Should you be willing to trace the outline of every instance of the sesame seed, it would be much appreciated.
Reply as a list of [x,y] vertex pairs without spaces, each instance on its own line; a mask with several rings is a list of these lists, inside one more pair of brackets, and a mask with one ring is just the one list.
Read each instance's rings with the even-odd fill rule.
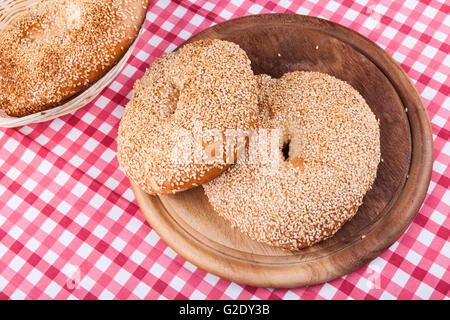
[[[266,75],[257,76],[260,88],[259,101],[260,116],[259,127],[278,131],[275,161],[262,163],[243,161],[231,166],[225,173],[203,185],[206,194],[215,211],[221,216],[230,221],[232,226],[247,234],[250,238],[271,245],[293,250],[312,245],[330,237],[354,216],[375,179],[380,156],[380,134],[377,120],[362,96],[347,83],[328,75],[316,72],[303,72],[299,71],[286,74],[279,79],[273,79]],[[257,147],[250,142],[247,153],[253,153]],[[287,156],[282,152],[286,143],[289,147]]]
[[[222,173],[229,166],[219,152],[230,141],[224,133],[228,130],[247,130],[257,123],[258,115],[258,86],[250,66],[250,61],[244,51],[234,43],[217,40],[207,40],[194,42],[155,60],[142,78],[135,83],[133,95],[127,106],[119,127],[118,144],[118,159],[127,176],[148,193],[159,194],[182,191],[199,185]],[[214,156],[205,153],[213,145]]]
[[[0,104],[0,108],[10,115],[19,117],[49,109],[60,105],[88,88],[116,64],[138,35],[136,26],[140,26],[145,17],[148,0],[52,0],[42,2],[31,8],[11,22],[0,34]],[[135,22],[130,23],[131,17],[140,17]]]

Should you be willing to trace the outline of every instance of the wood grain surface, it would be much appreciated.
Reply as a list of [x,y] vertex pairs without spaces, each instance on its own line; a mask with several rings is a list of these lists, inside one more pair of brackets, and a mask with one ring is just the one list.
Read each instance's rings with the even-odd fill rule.
[[315,284],[331,280],[358,269],[376,257],[397,240],[409,225],[419,209],[427,190],[431,173],[433,154],[431,131],[426,111],[418,93],[407,75],[393,59],[374,43],[353,31],[337,24],[316,18],[297,15],[271,14],[245,17],[219,24],[198,34],[186,42],[204,39],[217,38],[237,43],[248,53],[255,74],[264,73],[277,77],[287,72],[298,70],[318,71],[330,74],[349,83],[362,94],[380,122],[382,158],[372,190],[368,192],[356,216],[349,222],[332,238],[308,248],[297,251],[288,251],[256,242],[231,227],[229,223],[217,215],[209,204],[201,187],[175,195],[149,196],[132,183],[138,204],[150,224],[163,240],[185,259],[210,272],[236,282],[261,287],[295,287]]

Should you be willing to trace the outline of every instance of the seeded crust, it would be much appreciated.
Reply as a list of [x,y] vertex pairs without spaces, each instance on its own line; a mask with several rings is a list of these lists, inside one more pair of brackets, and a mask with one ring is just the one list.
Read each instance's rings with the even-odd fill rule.
[[[378,122],[361,95],[347,83],[325,74],[314,72],[291,72],[277,80],[265,75],[258,76],[261,119],[259,126],[264,129],[280,129],[274,161],[260,164],[249,162],[236,164],[222,175],[203,186],[206,194],[215,210],[235,227],[255,240],[271,245],[293,250],[307,247],[330,237],[341,228],[343,224],[352,218],[362,203],[363,197],[373,184],[380,159],[380,136]],[[290,140],[288,159],[283,158],[282,147]]]
[[[258,119],[258,90],[257,83],[250,66],[250,61],[244,51],[234,43],[218,40],[205,40],[186,45],[175,52],[170,53],[155,60],[142,79],[136,82],[132,98],[127,106],[119,127],[118,144],[118,159],[127,176],[149,194],[157,194],[174,193],[195,187],[216,177],[229,167],[224,156],[203,154],[198,158],[186,158],[183,162],[177,154],[183,154],[184,147],[206,149],[210,146],[226,144],[225,130],[230,129],[246,130],[254,126]],[[215,136],[209,135],[210,130],[218,134]],[[196,137],[188,141],[181,138]]]
[[17,18],[0,34],[0,106],[8,115],[19,117],[42,111],[61,105],[68,100],[84,91],[111,69],[122,57],[137,36],[148,6],[148,0],[45,0]]

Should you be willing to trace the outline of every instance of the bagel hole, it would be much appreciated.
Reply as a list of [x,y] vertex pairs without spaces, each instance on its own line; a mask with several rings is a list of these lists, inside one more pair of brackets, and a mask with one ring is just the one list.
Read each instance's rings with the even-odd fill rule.
[[172,96],[173,102],[169,111],[168,116],[171,117],[173,116],[178,108],[178,106],[180,98],[180,90],[176,88],[176,87],[172,85],[173,90],[173,94]]
[[284,161],[288,161],[289,157],[290,144],[291,140],[290,139],[285,142],[284,143],[282,147],[282,153]]

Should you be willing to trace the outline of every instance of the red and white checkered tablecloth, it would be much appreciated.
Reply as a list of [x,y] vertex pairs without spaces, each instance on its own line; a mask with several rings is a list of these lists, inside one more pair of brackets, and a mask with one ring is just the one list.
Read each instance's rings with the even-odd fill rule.
[[[366,298],[450,299],[450,80],[450,3],[445,0],[400,1],[384,0],[253,1],[245,0],[219,1],[151,0],[144,33],[126,67],[110,86],[92,103],[78,111],[50,122],[13,129],[0,129],[0,298],[23,299],[112,299],[175,299],[180,298],[203,299],[362,299]],[[217,23],[241,16],[271,12],[285,12],[316,16],[342,24],[368,37],[386,50],[406,71],[414,82],[424,101],[432,124],[435,158],[431,184],[423,206],[409,229],[394,245],[364,268],[326,284],[292,290],[277,290],[244,286],[221,279],[196,267],[179,256],[163,242],[145,221],[136,204],[128,181],[120,169],[115,157],[117,128],[135,80],[141,77],[154,58],[172,50],[194,34]]]

